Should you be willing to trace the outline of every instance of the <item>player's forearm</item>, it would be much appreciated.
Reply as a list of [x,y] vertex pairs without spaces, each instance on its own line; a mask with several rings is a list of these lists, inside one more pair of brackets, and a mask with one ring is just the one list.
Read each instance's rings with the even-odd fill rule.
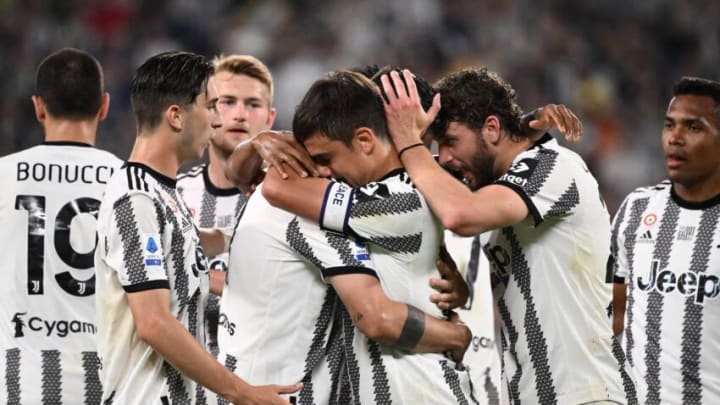
[[262,190],[263,195],[268,201],[272,205],[276,207],[316,222],[320,221],[320,214],[325,193],[329,180],[318,178],[302,178],[291,170],[288,170],[288,179],[282,179],[277,170],[271,168],[268,172],[265,179]]
[[626,307],[626,298],[627,288],[623,281],[623,283],[613,283],[613,292],[612,313],[613,319],[613,334],[616,336],[620,335],[624,329],[624,319]]
[[249,385],[233,374],[212,357],[189,333],[177,320],[168,313],[154,318],[150,326],[138,331],[140,337],[164,358],[182,373],[204,386],[226,398],[232,400],[239,398],[240,394],[248,389]]
[[441,221],[444,227],[456,233],[464,235],[480,233],[483,229],[473,233],[468,232],[469,217],[468,212],[473,210],[473,200],[472,193],[466,186],[455,179],[438,165],[428,150],[421,147],[406,150],[402,156],[402,163],[412,179],[414,184],[420,191],[428,202],[432,210]]
[[228,159],[225,166],[226,176],[233,184],[244,192],[250,192],[253,181],[258,178],[258,176],[262,170],[262,159],[255,149],[252,143],[252,139],[239,143]]
[[442,353],[448,351],[464,350],[470,339],[470,331],[466,326],[439,319],[429,315],[410,305],[395,301],[388,301],[378,320],[372,331],[373,336],[369,337],[381,344],[393,346],[416,353]]

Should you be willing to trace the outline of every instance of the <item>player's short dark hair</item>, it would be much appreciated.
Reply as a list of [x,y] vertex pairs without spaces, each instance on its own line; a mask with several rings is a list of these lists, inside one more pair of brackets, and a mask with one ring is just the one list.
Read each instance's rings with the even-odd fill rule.
[[331,72],[315,82],[309,89],[296,109],[293,121],[293,132],[297,141],[303,142],[318,133],[333,140],[338,140],[351,147],[354,132],[357,128],[366,127],[372,129],[379,138],[389,140],[385,118],[384,109],[377,86],[361,74],[346,70],[335,72]]
[[363,66],[358,66],[347,69],[353,72],[359,73],[366,77],[370,79],[378,72],[380,71],[380,67],[376,64],[370,64]]
[[[436,92],[431,84],[423,78],[413,73],[412,75],[416,86],[422,107],[427,111],[432,104]],[[379,88],[382,96],[387,100],[387,96],[384,90],[381,80],[382,75],[395,71],[399,73],[401,81],[406,85],[405,78],[402,72],[403,68],[395,66],[385,66],[385,67],[378,69],[371,79]],[[430,125],[430,130],[434,132],[438,129],[439,122],[437,119]]]
[[715,112],[719,119],[720,117],[720,82],[697,77],[686,77],[681,78],[673,87],[673,96],[684,95],[689,95],[706,96],[712,98],[715,103]]
[[194,103],[198,95],[202,92],[207,91],[207,81],[214,71],[213,66],[208,59],[201,55],[188,52],[164,52],[150,58],[137,69],[132,81],[131,90],[131,100],[138,127],[152,129],[159,125],[163,113],[169,106],[174,105],[185,107]]
[[487,117],[493,115],[497,117],[501,126],[509,133],[511,137],[518,138],[523,136],[520,127],[520,119],[522,112],[515,100],[516,91],[496,73],[484,68],[471,68],[449,74],[436,83],[435,90],[441,93],[442,101],[442,106],[439,116],[439,124],[435,134],[442,136],[447,129],[450,122],[460,122],[475,130],[479,130],[484,124]]
[[79,49],[63,48],[51,54],[42,61],[36,70],[35,95],[41,98],[48,112],[52,117],[76,120],[85,120],[94,118],[98,113],[101,105],[104,88],[102,68],[98,60],[88,53]]

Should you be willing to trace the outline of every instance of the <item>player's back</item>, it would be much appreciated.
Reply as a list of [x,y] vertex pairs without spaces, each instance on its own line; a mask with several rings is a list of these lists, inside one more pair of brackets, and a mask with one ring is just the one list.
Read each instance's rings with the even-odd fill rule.
[[298,398],[315,403],[327,403],[330,384],[327,379],[320,383],[311,376],[311,371],[324,362],[328,339],[337,302],[334,290],[324,283],[321,276],[321,269],[343,264],[343,251],[352,254],[353,247],[345,240],[334,246],[331,239],[340,237],[319,229],[316,224],[271,206],[262,196],[262,184],[248,201],[235,230],[230,250],[229,268],[220,306],[218,337],[220,352],[218,360],[251,384],[292,384],[309,377]]
[[122,162],[112,154],[81,143],[51,142],[0,158],[0,234],[0,244],[4,249],[3,281],[0,285],[0,344],[3,352],[0,358],[0,402],[17,404],[85,402],[99,403],[101,394],[95,338],[96,333],[94,296],[95,286],[93,259],[96,242],[96,220],[98,208],[108,179]]

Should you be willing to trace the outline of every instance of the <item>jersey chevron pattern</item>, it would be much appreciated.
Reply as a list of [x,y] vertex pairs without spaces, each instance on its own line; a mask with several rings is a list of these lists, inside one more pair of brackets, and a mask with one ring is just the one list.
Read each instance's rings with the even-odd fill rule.
[[98,222],[99,247],[95,257],[98,292],[97,300],[98,322],[98,350],[103,366],[101,373],[104,390],[103,403],[131,404],[206,403],[206,395],[202,387],[175,369],[137,335],[126,294],[153,289],[164,288],[170,291],[170,311],[200,344],[204,344],[204,313],[209,288],[206,262],[199,244],[198,234],[189,211],[175,188],[175,181],[140,163],[126,163],[109,182],[101,207]]
[[[236,188],[223,189],[215,186],[210,182],[208,171],[208,165],[202,164],[193,167],[185,173],[178,176],[177,188],[189,208],[197,226],[201,228],[219,228],[230,229],[234,228],[237,217],[246,200],[242,192]],[[211,293],[208,302],[206,313],[207,348],[216,358],[218,354],[217,333],[219,310],[219,297]],[[227,271],[228,254],[224,253],[208,259],[209,270]]]
[[613,228],[613,241],[612,248],[615,276],[624,279],[627,284],[627,305],[623,346],[629,368],[636,384],[639,402],[648,404],[703,403],[720,403],[720,376],[716,360],[720,355],[720,330],[716,326],[720,319],[720,196],[702,203],[685,202],[675,194],[669,181],[664,181],[655,186],[637,189],[626,198],[616,216]]
[[[220,352],[218,359],[239,376],[252,384],[292,384],[303,380],[303,389],[289,399],[299,404],[347,403],[346,401],[334,402],[340,395],[343,384],[343,367],[346,356],[353,356],[342,346],[343,332],[339,321],[346,313],[333,290],[322,279],[334,274],[358,272],[373,275],[371,257],[364,245],[332,232],[321,230],[317,224],[271,206],[262,195],[262,184],[248,201],[237,224],[230,248],[230,265],[220,306],[218,337]],[[218,398],[218,403],[228,403]]]
[[599,194],[597,183],[578,154],[561,147],[551,136],[547,135],[529,149],[516,156],[508,172],[499,178],[495,183],[511,188],[525,201],[529,212],[528,218],[515,225],[493,231],[483,249],[491,264],[491,281],[503,327],[503,375],[510,401],[516,403],[565,404],[605,400],[624,401],[619,364],[612,354],[612,331],[605,311],[611,299],[611,288],[605,281],[610,235],[609,215]]
[[68,142],[50,142],[0,158],[0,244],[3,248],[3,281],[0,285],[0,403],[16,405],[27,404],[100,404],[102,390],[98,374],[99,364],[96,352],[95,287],[93,260],[97,211],[107,182],[122,162],[112,154],[84,144]]
[[[433,291],[428,284],[429,279],[438,275],[435,263],[443,237],[442,227],[404,170],[395,170],[376,182],[355,189],[341,182],[331,183],[327,188],[321,218],[323,228],[347,234],[366,242],[372,256],[373,264],[384,291],[391,299],[413,305],[429,314],[441,318],[443,313],[427,299]],[[389,347],[382,347],[370,340],[352,325],[351,319],[346,316],[340,318],[346,333],[346,345],[353,348],[354,357],[346,359],[348,381],[354,403],[371,404],[478,404],[470,373],[476,368],[474,364],[462,369],[439,353],[411,354]]]

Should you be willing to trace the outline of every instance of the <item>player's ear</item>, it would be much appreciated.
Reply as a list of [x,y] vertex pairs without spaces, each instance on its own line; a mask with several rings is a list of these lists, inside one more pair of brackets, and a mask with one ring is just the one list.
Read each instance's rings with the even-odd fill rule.
[[171,104],[165,111],[164,116],[166,121],[171,128],[176,132],[180,132],[183,127],[184,116],[181,107],[175,104]]
[[105,92],[102,97],[101,102],[100,108],[98,112],[98,121],[103,121],[107,116],[109,109],[110,100],[110,96],[109,93]]
[[365,127],[359,127],[354,132],[353,144],[360,148],[363,153],[368,154],[372,152],[375,143],[377,139],[375,135],[371,128]]
[[270,107],[268,117],[266,122],[266,126],[269,130],[273,126],[276,116],[276,110],[274,107]]
[[501,130],[500,123],[496,115],[491,115],[486,118],[482,130],[482,134],[485,138],[486,142],[496,145],[500,141],[501,137]]
[[45,120],[47,116],[46,108],[43,101],[39,96],[33,95],[32,100],[34,106],[35,114],[37,121],[43,124]]

